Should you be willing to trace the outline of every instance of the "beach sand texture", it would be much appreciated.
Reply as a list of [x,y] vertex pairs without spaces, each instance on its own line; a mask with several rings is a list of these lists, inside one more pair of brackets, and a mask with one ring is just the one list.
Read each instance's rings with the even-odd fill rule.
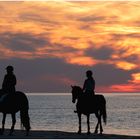
[[5,135],[0,135],[0,139],[140,139],[140,136],[134,136],[126,135],[110,134],[105,134],[99,135],[101,134],[96,134],[90,133],[92,134],[88,135],[85,133],[83,133],[80,135],[75,132],[71,132],[57,131],[44,131],[34,130],[30,132],[29,136],[27,136],[25,135],[25,131],[23,130],[15,130],[15,131],[12,136],[10,136],[8,135],[9,131],[10,130],[6,130],[4,134]]

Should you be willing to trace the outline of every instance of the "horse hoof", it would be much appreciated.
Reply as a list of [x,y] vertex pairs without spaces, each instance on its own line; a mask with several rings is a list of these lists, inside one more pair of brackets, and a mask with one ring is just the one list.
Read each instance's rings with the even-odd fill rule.
[[27,131],[26,136],[29,136],[29,132],[28,133]]
[[88,132],[87,131],[87,135],[90,135],[92,133]]
[[100,132],[100,135],[104,134],[102,133],[104,132]]
[[81,134],[81,131],[76,132],[79,134]]
[[5,133],[1,132],[0,131],[0,135],[3,135]]
[[4,135],[2,134],[4,133],[2,129],[0,129],[0,135]]
[[100,134],[104,133],[103,132],[103,130],[100,130]]
[[14,134],[10,133],[9,132],[9,136],[12,136]]
[[98,134],[98,132],[99,131],[95,130],[94,134]]

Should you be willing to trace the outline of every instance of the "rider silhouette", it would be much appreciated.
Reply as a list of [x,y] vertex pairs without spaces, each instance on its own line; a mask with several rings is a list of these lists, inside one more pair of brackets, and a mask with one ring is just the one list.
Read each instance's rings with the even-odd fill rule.
[[9,94],[13,93],[11,94],[15,93],[16,78],[16,77],[13,72],[14,70],[13,66],[8,66],[6,67],[7,73],[4,77],[3,83],[2,84],[2,88],[3,92],[7,94]]
[[92,76],[92,71],[90,70],[89,69],[86,73],[87,78],[84,83],[83,88],[83,92],[84,92],[89,95],[94,95],[95,94],[94,89],[95,91],[95,81],[93,77]]
[[[86,73],[87,78],[84,83],[83,88],[83,92],[86,93],[86,94],[88,98],[88,100],[90,96],[87,95],[95,95],[95,91],[94,93],[95,87],[95,81],[93,77],[92,76],[92,71],[90,70],[89,69]],[[74,113],[77,113],[77,110],[74,110]]]

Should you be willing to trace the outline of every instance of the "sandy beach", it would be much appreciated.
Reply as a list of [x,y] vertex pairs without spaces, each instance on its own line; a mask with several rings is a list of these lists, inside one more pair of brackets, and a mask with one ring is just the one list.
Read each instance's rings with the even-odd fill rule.
[[14,134],[11,136],[8,135],[9,131],[10,130],[6,130],[4,134],[5,135],[0,135],[0,139],[140,139],[140,136],[135,136],[125,135],[109,134],[101,134],[103,135],[97,134],[92,134],[88,135],[85,133],[83,133],[80,135],[76,133],[72,132],[55,131],[44,131],[34,130],[30,132],[29,136],[25,136],[25,131],[21,130],[15,130]]

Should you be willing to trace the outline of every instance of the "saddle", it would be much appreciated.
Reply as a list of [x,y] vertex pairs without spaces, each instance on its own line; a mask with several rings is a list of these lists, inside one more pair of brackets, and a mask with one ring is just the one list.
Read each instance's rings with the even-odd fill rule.
[[1,96],[0,99],[0,103],[4,101],[8,95],[9,94],[5,94]]
[[[5,93],[1,88],[0,91],[0,103],[3,103],[1,102],[6,101],[10,98],[11,98],[11,94],[7,93]],[[13,95],[12,94],[12,96],[13,96]]]

